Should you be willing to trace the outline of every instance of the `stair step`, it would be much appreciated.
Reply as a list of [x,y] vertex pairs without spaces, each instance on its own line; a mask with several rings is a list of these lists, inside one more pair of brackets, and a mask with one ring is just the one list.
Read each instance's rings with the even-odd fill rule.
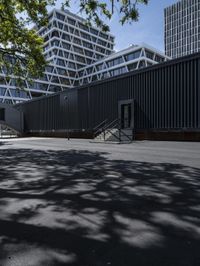
[[[108,143],[117,143],[121,142],[125,143],[129,143],[131,142],[130,137],[132,140],[132,130],[122,130],[121,133],[121,141],[119,141],[119,134],[120,134],[118,129],[116,128],[115,128],[108,130],[110,129],[105,130],[105,132],[101,132],[94,140],[95,142]],[[124,135],[123,133],[124,131]]]

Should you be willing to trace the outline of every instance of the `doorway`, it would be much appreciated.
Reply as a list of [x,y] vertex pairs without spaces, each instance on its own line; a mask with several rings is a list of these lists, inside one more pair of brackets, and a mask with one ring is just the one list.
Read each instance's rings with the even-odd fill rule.
[[124,129],[133,129],[134,127],[134,103],[133,99],[129,100],[121,101],[120,100],[118,108],[119,112],[119,116],[121,123],[121,128]]

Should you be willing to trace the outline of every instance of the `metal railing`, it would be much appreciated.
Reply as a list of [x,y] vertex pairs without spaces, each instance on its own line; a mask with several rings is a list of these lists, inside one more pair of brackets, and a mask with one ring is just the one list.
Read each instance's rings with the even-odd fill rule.
[[[111,121],[107,118],[94,128],[94,138],[95,138],[101,134],[103,134],[103,140],[106,141],[106,134],[108,133],[118,140],[119,144],[120,143],[122,142],[122,138],[125,137],[127,138],[129,142],[132,142],[133,138],[133,134],[129,135],[127,135],[122,127],[121,119],[118,118],[110,122]],[[115,134],[113,131],[113,129],[117,129],[119,134]],[[131,132],[133,133],[133,131]]]
[[18,136],[18,133],[13,129],[12,129],[5,125],[0,124],[0,139],[5,138],[14,138]]
[[93,136],[94,138],[98,135],[102,133],[104,131],[102,131],[107,123],[108,123],[108,119],[106,119],[99,124],[93,129]]

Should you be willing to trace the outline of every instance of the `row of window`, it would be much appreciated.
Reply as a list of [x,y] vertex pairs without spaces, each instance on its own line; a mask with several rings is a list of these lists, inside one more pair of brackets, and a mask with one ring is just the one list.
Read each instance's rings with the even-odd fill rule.
[[[28,92],[27,92],[23,90],[16,89],[12,89],[10,88],[7,92],[7,94],[6,91],[6,89],[0,87],[0,96],[14,97],[27,98],[28,98]],[[5,92],[6,94],[5,96]]]
[[174,28],[170,30],[166,30],[165,32],[165,36],[169,37],[178,35],[179,38],[189,36],[198,35],[198,37],[200,37],[199,30],[199,28],[198,27],[194,27],[188,28],[184,30],[183,31],[182,27],[180,28]]
[[166,46],[166,47],[167,52],[171,51],[169,52],[174,53],[172,52],[177,53],[177,50],[180,54],[184,52],[188,52],[192,53],[200,51],[200,44],[199,46],[195,43],[192,44],[183,46],[176,46],[172,47],[170,46]]
[[[109,36],[109,35],[100,31],[100,32],[97,30],[91,27],[89,27],[85,24],[84,24],[79,21],[77,21],[77,24],[79,28],[83,30],[91,33],[97,36],[101,36],[100,37],[105,39],[107,40]],[[56,15],[57,19],[62,20],[60,21],[65,21],[66,17],[66,16],[63,15],[63,14],[56,12]],[[70,18],[67,16],[67,19],[68,23],[74,26],[76,25],[76,20],[74,20]],[[113,42],[114,40],[114,39],[111,35],[110,37]]]
[[[53,23],[47,27],[49,30],[51,26],[60,28],[61,29],[66,32],[68,32],[72,34],[82,38],[93,42],[109,49],[113,50],[114,45],[109,42],[102,41],[102,40],[97,37],[92,36],[83,32],[78,33],[80,32],[79,31],[73,28],[63,24],[59,22],[53,21]],[[46,42],[50,39],[54,37],[60,37],[68,41],[71,41],[70,36],[65,33],[60,33],[57,31],[53,31],[49,38],[49,36],[45,36],[44,40]],[[46,33],[47,29],[46,29],[39,33],[42,35],[45,33]],[[75,41],[79,44],[81,44],[79,39],[77,37]],[[87,45],[88,47],[91,46],[88,42]],[[109,52],[108,50],[106,54],[110,54],[110,50]]]
[[[148,58],[157,62],[162,62],[166,59],[165,58],[153,53],[147,50],[145,50],[145,55],[143,51],[139,50],[134,52],[133,52],[124,56],[126,61],[126,62],[137,59],[138,58],[141,56],[146,56]],[[117,57],[119,58],[116,58],[107,62],[106,63],[107,67],[113,67],[120,64],[124,62],[122,57]],[[97,71],[101,71],[103,68],[103,63],[95,66],[97,70]],[[93,67],[90,67],[87,69],[90,74],[91,72]]]
[[165,13],[165,15],[169,21],[171,18],[171,20],[175,20],[181,17],[184,18],[188,17],[192,18],[191,17],[195,18],[199,16],[200,12],[197,6],[196,9],[196,10],[191,12],[187,9],[180,10],[179,12],[175,12],[171,13],[172,12],[168,13]]
[[[126,67],[122,67],[120,68],[119,68],[101,73],[101,78],[104,79],[110,77],[112,77],[126,73],[127,73],[127,71]],[[131,71],[136,69],[137,67],[138,66],[138,68],[141,68],[152,65],[151,63],[147,63],[147,66],[146,63],[144,60],[141,60],[137,66],[138,63],[134,63],[127,66],[128,67],[128,71]],[[98,79],[98,75],[96,74],[95,73],[92,77],[92,81],[94,81]],[[83,78],[83,84],[88,83],[88,78]]]
[[173,23],[168,24],[165,26],[165,30],[166,32],[168,31],[172,32],[173,30],[174,32],[176,31],[180,32],[178,31],[185,31],[190,30],[191,32],[194,28],[194,32],[196,30],[197,33],[198,31],[198,25],[200,25],[200,20],[199,18],[199,23],[197,23],[197,21],[192,22],[194,23],[182,23],[181,21],[176,25]]
[[172,43],[177,42],[185,44],[188,43],[197,42],[199,41],[199,37],[198,35],[190,36],[180,35],[176,35],[172,37],[165,37],[166,42],[168,43]]
[[166,44],[166,48],[167,47],[170,49],[176,49],[178,47],[188,47],[189,50],[191,46],[192,47],[200,47],[200,42],[185,42],[177,41],[177,42]]
[[184,0],[177,2],[179,3],[174,4],[171,6],[165,9],[166,11],[166,12],[170,13],[173,12],[171,13],[177,12],[183,10],[188,10],[188,12],[195,12],[195,11],[200,9],[200,3],[195,0],[191,0],[183,1]]
[[[44,52],[51,48],[52,47],[58,47],[63,48],[67,50],[70,50],[71,46],[71,44],[73,48],[73,51],[82,55],[85,55],[90,57],[94,57],[94,53],[90,51],[87,50],[85,50],[90,48],[86,47],[89,46],[85,43],[84,42],[83,48],[81,48],[77,46],[73,45],[71,43],[66,40],[61,41],[56,39],[54,39],[44,46]],[[95,49],[91,49],[92,50],[102,54],[102,56],[99,56],[98,59],[102,58],[105,55],[109,55],[110,53],[111,52],[107,50],[98,46],[95,46]]]
[[[152,63],[148,62],[146,64],[145,60],[141,60],[138,65],[138,62],[137,62],[127,65],[127,67],[129,71],[134,70],[138,67],[139,68],[140,68],[152,65]],[[110,71],[105,69],[105,72],[101,73],[101,75],[105,75],[103,74],[109,72],[111,76],[113,76],[121,74],[127,72],[126,69],[125,65],[124,67],[116,68],[118,69],[110,70]],[[87,74],[85,75],[89,75],[92,74],[92,73],[94,69],[95,68],[91,67],[87,69]],[[96,66],[97,71],[103,70],[102,65],[97,65],[99,66]],[[79,77],[84,77],[84,72],[83,70],[79,72]]]
[[[81,38],[85,39],[86,39],[107,48],[113,49],[113,44],[108,43],[99,39],[95,37],[90,36],[86,34],[82,33],[81,32],[79,36],[79,31],[71,32],[70,33],[74,34],[76,32],[77,33],[75,35],[79,37],[79,38],[73,37],[74,44],[75,43],[82,45],[81,39],[80,40],[80,35],[81,35]],[[71,36],[67,34],[62,32],[59,32],[55,30],[51,32],[50,37],[49,35],[45,36],[44,41],[46,42],[52,38],[55,37],[61,38],[68,41],[72,41],[72,37],[69,37]],[[90,42],[83,41],[85,47],[92,49],[92,43]],[[69,32],[67,29],[67,31],[64,32]]]

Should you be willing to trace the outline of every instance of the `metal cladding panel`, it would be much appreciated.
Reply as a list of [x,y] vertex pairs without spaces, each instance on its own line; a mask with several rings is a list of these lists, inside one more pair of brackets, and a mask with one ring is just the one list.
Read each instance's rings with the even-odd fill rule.
[[6,125],[11,128],[19,132],[20,133],[22,133],[24,129],[23,126],[23,112],[19,109],[17,109],[11,105],[6,104],[4,103],[0,103],[0,110],[2,111],[3,115],[4,116],[0,116],[0,124],[5,125]]
[[60,115],[59,108],[60,105],[59,100],[59,95],[55,95],[50,97],[45,97],[37,100],[28,102],[29,103],[22,104],[22,110],[24,111],[25,123],[25,131],[30,131],[51,130],[55,130],[59,128],[60,118],[59,120]]
[[187,60],[173,64],[165,64],[161,67],[142,71],[143,72],[133,73],[129,76],[119,77],[118,79],[105,81],[99,84],[90,85],[86,88],[80,88],[80,95],[79,104],[84,94],[88,94],[83,97],[88,98],[87,103],[89,107],[88,115],[85,115],[86,123],[91,128],[107,118],[114,119],[118,116],[117,108],[119,100],[134,99],[135,101],[135,113],[136,129],[199,129],[199,102],[200,89],[199,82],[200,70],[199,66],[200,58],[195,58],[197,59]]
[[[121,100],[127,99],[129,90],[128,86],[125,85],[125,80],[123,79],[121,80],[115,81],[111,81],[97,85],[92,86],[88,87],[87,93],[88,95],[88,116],[85,116],[85,119],[87,119],[87,123],[90,129],[94,127],[101,122],[106,119],[113,120],[117,118],[118,116],[118,102]],[[80,93],[80,97],[79,102],[83,102],[81,100],[82,98]]]
[[150,130],[154,129],[175,130],[191,129],[196,130],[200,130],[200,54],[197,54],[155,66],[99,82],[68,90],[55,95],[46,97],[23,104],[23,109],[25,116],[25,125],[27,131],[34,130],[58,130],[73,129],[84,130],[91,129],[106,119],[113,120],[118,117],[118,102],[126,100],[133,99],[135,108],[134,113],[135,126],[136,130]]
[[51,96],[41,98],[37,100],[30,101],[22,105],[22,109],[25,113],[25,131],[50,131],[68,129],[78,129],[78,117],[77,119],[78,112],[77,105],[78,107],[77,100],[77,94],[75,90],[71,91],[69,91]]
[[61,122],[59,129],[61,130],[68,129],[79,129],[78,116],[78,107],[77,90],[69,90],[62,92],[60,95],[60,104],[58,107],[59,111],[60,109],[59,119]]

